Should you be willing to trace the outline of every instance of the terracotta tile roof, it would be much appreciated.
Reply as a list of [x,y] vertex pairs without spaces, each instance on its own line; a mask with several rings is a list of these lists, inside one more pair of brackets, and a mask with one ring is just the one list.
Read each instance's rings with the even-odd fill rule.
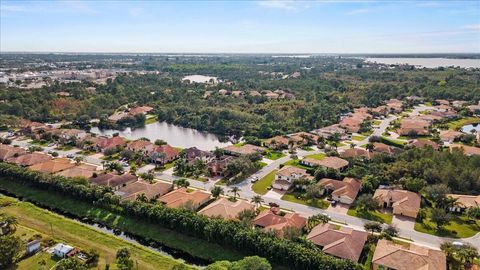
[[360,189],[361,185],[361,181],[354,178],[346,177],[342,181],[326,178],[321,179],[316,185],[323,186],[328,189],[333,190],[332,195],[340,196],[344,196],[349,198],[353,200],[355,199]]
[[289,138],[284,136],[276,136],[272,138],[270,138],[264,141],[264,144],[269,145],[273,144],[274,141],[276,145],[286,145],[286,147],[289,143]]
[[165,159],[168,160],[174,159],[175,158],[179,156],[179,152],[169,145],[168,144],[164,144],[166,145],[163,145],[155,147],[153,151],[159,153],[163,153],[166,155]]
[[452,141],[457,138],[464,134],[461,132],[456,131],[452,130],[441,130],[439,135],[442,141]]
[[276,174],[277,175],[284,177],[289,177],[293,175],[291,174],[295,174],[301,176],[307,176],[308,174],[306,170],[304,169],[292,166],[284,166],[284,167],[277,171]]
[[153,110],[153,108],[149,106],[139,106],[141,107],[137,107],[130,109],[129,114],[132,115],[141,114],[145,114]]
[[305,132],[300,132],[292,134],[290,136],[291,140],[292,139],[296,142],[306,142],[305,136],[306,137],[310,137],[314,144],[316,144],[318,139],[319,139],[319,136],[317,135]]
[[369,159],[373,158],[374,154],[375,153],[359,148],[349,148],[340,153],[340,157],[343,158],[353,158],[364,157],[368,159]]
[[480,207],[480,195],[472,196],[474,195],[468,195],[452,194],[448,194],[449,197],[457,199],[456,202],[461,206],[465,208],[478,207]]
[[10,146],[11,145],[0,144],[0,160],[3,161],[7,160],[8,158],[20,156],[21,155],[26,154],[26,150],[24,149],[23,148]]
[[189,202],[189,201],[193,203],[193,206],[197,208],[210,200],[210,193],[198,190],[192,191],[188,193],[186,188],[179,188],[159,198],[158,197],[158,201],[164,204],[168,207],[173,208],[179,208]]
[[97,167],[93,165],[84,164],[80,164],[80,165],[68,168],[62,171],[61,171],[54,174],[66,177],[84,177],[88,179],[88,178],[92,177],[94,172],[96,171]]
[[390,146],[383,143],[380,143],[377,142],[373,143],[374,148],[373,151],[376,152],[383,153],[391,155],[396,154],[400,152],[400,149],[396,147]]
[[431,249],[411,244],[407,247],[383,239],[378,241],[372,261],[373,265],[382,265],[393,269],[404,270],[446,270],[446,255],[441,251]]
[[341,258],[357,262],[362,252],[363,247],[366,241],[368,236],[367,232],[360,231],[341,226],[340,229],[336,229],[337,226],[332,224],[327,223],[318,225],[312,229],[312,231],[308,234],[307,239],[311,241],[315,244],[322,247],[323,252]]
[[246,145],[238,146],[233,145],[225,147],[224,150],[231,153],[241,155],[245,155],[257,153],[262,153],[266,150],[262,147],[261,147],[249,144],[244,144]]
[[392,206],[395,212],[402,213],[409,212],[418,213],[420,206],[421,199],[418,194],[410,191],[404,190],[386,189],[380,188],[375,191],[373,198],[383,205],[384,202],[389,203],[393,203]]
[[283,216],[279,215],[275,213],[271,210],[265,210],[259,214],[254,220],[254,224],[267,230],[272,230],[276,232],[279,236],[283,236],[283,229],[287,227],[294,227],[300,229],[304,227],[306,223],[306,219],[302,217],[297,213],[288,213]]
[[93,184],[105,186],[109,186],[113,188],[117,187],[136,181],[138,178],[134,175],[127,173],[128,174],[119,175],[111,173],[105,173],[101,174],[98,174],[97,177],[92,177],[88,180]]
[[102,139],[98,138],[100,139],[97,143],[100,148],[105,149],[114,147],[121,146],[125,145],[126,142],[124,138],[119,136],[115,136],[113,137]]
[[430,146],[434,149],[437,150],[439,149],[439,145],[436,143],[430,140],[426,139],[416,139],[409,142],[409,146],[412,146],[418,148],[424,148],[428,146]]
[[153,144],[149,141],[145,140],[136,140],[128,143],[127,142],[127,147],[129,150],[137,152],[138,151],[142,151],[147,149],[148,148],[153,148]]
[[11,157],[6,160],[7,162],[16,164],[20,166],[29,166],[40,163],[45,162],[52,159],[52,157],[48,155],[47,154],[34,152],[35,153],[27,153],[27,154],[16,157]]
[[69,161],[71,160],[63,158],[57,158],[59,159],[54,159],[50,160],[40,163],[35,164],[29,167],[31,170],[40,171],[46,173],[54,173],[62,171],[72,167],[76,165],[75,164]]
[[170,183],[162,182],[158,181],[151,184],[145,181],[138,180],[138,181],[128,184],[115,192],[119,195],[123,198],[121,199],[130,200],[135,200],[137,196],[143,193],[149,200],[158,196],[162,196],[167,193],[172,189],[173,185]]
[[256,206],[244,200],[237,200],[235,203],[226,198],[221,198],[210,204],[197,213],[212,217],[222,217],[226,219],[236,219],[239,213],[245,210],[254,210]]
[[326,157],[321,160],[319,160],[311,158],[305,157],[307,158],[302,159],[302,162],[307,162],[316,165],[334,169],[339,170],[347,166],[348,166],[349,162],[347,160],[337,157],[332,156],[330,157]]
[[475,155],[480,155],[480,148],[476,147],[469,146],[457,144],[454,144],[450,146],[450,150],[457,148],[463,149],[463,153],[468,156]]

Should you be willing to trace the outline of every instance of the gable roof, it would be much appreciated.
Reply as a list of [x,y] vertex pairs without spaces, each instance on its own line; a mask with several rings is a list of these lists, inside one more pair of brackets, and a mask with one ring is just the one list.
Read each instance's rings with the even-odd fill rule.
[[181,207],[190,201],[197,207],[206,202],[210,199],[210,193],[198,190],[193,190],[195,191],[188,192],[186,188],[179,188],[157,199],[159,202],[164,203],[167,207],[176,208]]
[[321,179],[317,184],[333,190],[332,195],[340,196],[344,196],[349,198],[353,200],[355,199],[360,189],[361,185],[361,181],[357,179],[348,177],[346,177],[342,181],[326,178]]
[[386,202],[393,202],[392,206],[395,212],[403,212],[408,211],[418,213],[420,206],[421,199],[419,194],[410,191],[404,190],[399,190],[383,188],[380,188],[375,191],[373,198],[381,203]]
[[5,160],[9,158],[26,154],[26,150],[22,148],[18,147],[14,147],[9,145],[1,144],[0,145],[0,160],[4,161]]
[[437,150],[439,149],[439,145],[436,143],[430,140],[426,139],[413,139],[409,144],[409,146],[411,146],[419,148],[424,148],[428,146],[432,147],[433,149]]
[[167,144],[159,146],[158,146],[154,148],[154,152],[159,153],[163,153],[166,155],[165,159],[168,160],[172,159],[178,156],[179,154],[179,152],[169,145]]
[[97,143],[100,148],[105,149],[118,146],[121,146],[125,144],[125,139],[119,136],[113,136],[115,137],[106,138],[98,141]]
[[133,151],[140,151],[147,147],[153,146],[153,145],[150,141],[144,140],[134,140],[136,141],[132,141],[127,144],[127,148]]
[[411,244],[408,247],[401,245],[383,239],[378,241],[373,257],[372,263],[400,270],[446,270],[446,255],[441,251],[431,249]]
[[98,185],[106,186],[115,187],[121,186],[130,182],[136,181],[138,178],[134,175],[127,173],[122,175],[118,175],[111,173],[103,173],[105,174],[100,174],[96,177],[92,177],[88,180],[92,183]]
[[467,208],[476,207],[480,207],[480,195],[475,195],[477,196],[471,195],[449,194],[446,196],[456,199],[456,203],[463,207]]
[[313,228],[311,232],[308,234],[307,239],[311,241],[315,244],[323,247],[323,252],[337,257],[351,260],[357,262],[362,252],[363,247],[368,237],[368,233],[341,226],[339,229],[336,229],[337,226],[332,224],[327,223],[325,224],[320,224]]
[[225,151],[233,153],[240,155],[245,155],[257,153],[262,153],[266,150],[262,147],[261,147],[249,144],[246,144],[241,146],[231,145],[224,148]]
[[173,186],[171,183],[161,182],[162,181],[157,181],[151,184],[145,181],[139,180],[120,188],[115,193],[119,195],[124,199],[129,200],[136,200],[137,195],[144,194],[149,199],[159,196],[161,196],[165,194],[171,190]]
[[348,166],[349,162],[346,160],[338,157],[332,156],[328,156],[320,160],[315,159],[307,157],[301,160],[315,165],[316,165],[334,169],[339,170],[347,166]]
[[17,157],[13,157],[9,158],[5,161],[16,164],[20,166],[29,166],[40,163],[45,162],[52,159],[52,157],[48,155],[47,154],[34,152],[35,153],[28,153]]
[[212,217],[216,217],[220,216],[226,219],[236,219],[239,213],[245,210],[254,210],[255,206],[247,201],[239,199],[235,203],[226,198],[221,198],[210,204],[197,213]]
[[79,164],[81,165],[71,167],[59,172],[58,172],[54,174],[66,177],[83,177],[88,178],[92,177],[94,172],[96,171],[97,167],[93,165],[83,164]]
[[38,171],[46,173],[54,173],[62,171],[72,167],[76,165],[75,164],[69,161],[71,160],[64,158],[58,158],[35,164],[29,167],[32,170]]
[[272,230],[277,232],[281,237],[283,234],[283,229],[289,227],[294,227],[300,229],[304,227],[306,223],[306,219],[302,217],[297,213],[288,213],[283,216],[279,215],[275,213],[271,210],[265,210],[259,214],[254,220],[254,224],[263,228],[267,230]]
[[277,171],[276,174],[284,177],[289,177],[293,174],[296,174],[301,176],[306,175],[308,175],[306,170],[304,169],[293,166],[284,166],[284,167]]

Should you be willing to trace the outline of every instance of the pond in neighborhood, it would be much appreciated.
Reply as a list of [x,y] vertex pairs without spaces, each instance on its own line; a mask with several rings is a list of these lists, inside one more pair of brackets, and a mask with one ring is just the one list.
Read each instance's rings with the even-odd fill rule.
[[107,129],[101,130],[96,127],[92,127],[91,132],[96,134],[110,136],[115,133],[117,133],[121,136],[131,140],[139,139],[143,137],[150,139],[153,143],[157,139],[161,139],[165,141],[169,144],[176,147],[187,148],[194,146],[202,150],[213,150],[217,147],[222,148],[232,144],[229,142],[221,142],[217,136],[213,134],[199,131],[194,129],[181,127],[163,122],[154,122],[156,123],[149,124],[144,127],[134,129],[128,128],[124,130],[115,130]]
[[366,58],[365,61],[368,62],[373,62],[387,64],[387,65],[404,64],[414,65],[415,66],[428,68],[447,67],[451,66],[465,68],[480,68],[480,59],[465,59],[443,58],[409,58],[399,57],[397,58]]
[[468,134],[469,134],[473,131],[471,130],[476,130],[476,132],[480,133],[480,123],[476,123],[472,124],[466,125],[462,127],[462,131]]

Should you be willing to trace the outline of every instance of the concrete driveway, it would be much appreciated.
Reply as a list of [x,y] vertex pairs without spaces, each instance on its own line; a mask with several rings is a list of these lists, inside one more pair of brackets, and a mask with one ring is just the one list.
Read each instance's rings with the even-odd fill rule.
[[407,217],[396,215],[394,215],[392,220],[392,224],[398,226],[396,227],[402,230],[414,230],[415,220],[414,218]]
[[328,212],[338,213],[346,215],[350,206],[346,204],[341,203],[337,203],[336,206],[332,206],[332,204],[328,205],[330,206],[325,210]]
[[267,192],[264,196],[264,197],[274,199],[280,200],[282,196],[287,192],[285,191],[280,191],[272,189],[271,190]]

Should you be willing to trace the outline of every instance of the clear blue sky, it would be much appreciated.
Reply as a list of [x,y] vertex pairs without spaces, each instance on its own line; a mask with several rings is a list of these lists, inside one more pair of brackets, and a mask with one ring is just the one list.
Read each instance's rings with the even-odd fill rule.
[[110,52],[157,52],[292,53],[418,53],[463,52],[480,52],[480,0],[462,1],[334,1],[176,1],[160,2],[152,1],[138,2],[120,1],[116,2],[100,1],[15,1],[1,0],[0,51]]

